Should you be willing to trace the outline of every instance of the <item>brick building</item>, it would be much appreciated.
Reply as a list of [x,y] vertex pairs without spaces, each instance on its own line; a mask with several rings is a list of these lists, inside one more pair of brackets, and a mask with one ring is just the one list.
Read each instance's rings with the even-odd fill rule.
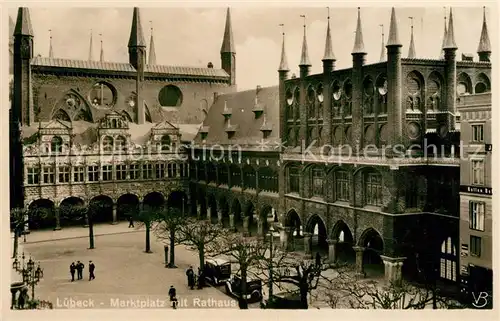
[[153,34],[150,41],[148,60],[145,40],[138,7],[133,10],[130,35],[128,45],[129,63],[105,62],[102,46],[99,60],[93,60],[91,34],[89,60],[58,59],[50,43],[49,57],[34,57],[33,39],[36,27],[31,24],[28,8],[19,8],[16,23],[12,31],[11,54],[14,75],[11,132],[12,207],[43,208],[49,213],[47,219],[38,221],[39,225],[58,229],[63,225],[72,223],[72,218],[67,215],[62,220],[59,210],[80,206],[99,200],[106,204],[104,212],[95,220],[116,222],[120,217],[120,203],[155,204],[182,199],[187,203],[187,164],[179,156],[183,154],[181,142],[193,139],[217,94],[235,91],[235,53],[232,49],[229,11],[226,31],[222,33],[221,68],[215,68],[211,62],[204,68],[156,65]]
[[463,158],[460,164],[460,254],[460,274],[461,282],[467,292],[473,292],[476,297],[483,291],[492,292],[493,276],[493,252],[492,189],[492,162],[491,99],[491,93],[485,93],[461,97],[457,104],[461,117],[461,134],[464,145]]
[[[361,12],[359,14],[354,46],[352,68],[336,70],[329,23],[322,74],[311,75],[305,26],[299,77],[290,77],[284,39],[277,86],[219,96],[195,140],[190,161],[191,201],[197,204],[201,216],[206,215],[236,228],[240,228],[246,233],[263,235],[270,222],[278,222],[282,245],[308,253],[323,252],[331,259],[356,262],[358,273],[373,275],[384,273],[387,279],[396,279],[402,276],[426,281],[437,276],[446,282],[457,283],[458,258],[460,162],[458,158],[460,134],[460,117],[456,107],[457,96],[491,91],[491,65],[489,59],[491,49],[485,45],[487,38],[486,22],[484,22],[478,62],[467,57],[457,60],[452,11],[445,29],[441,59],[417,59],[415,47],[412,39],[408,58],[403,57],[398,34],[396,14],[393,8],[386,56],[378,63],[365,65]],[[278,189],[268,189],[267,175],[261,173],[278,173]]]

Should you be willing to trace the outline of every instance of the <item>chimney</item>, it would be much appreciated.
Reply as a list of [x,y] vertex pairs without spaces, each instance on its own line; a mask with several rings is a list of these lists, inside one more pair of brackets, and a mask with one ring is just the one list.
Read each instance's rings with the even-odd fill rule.
[[207,67],[208,68],[213,69],[213,63],[212,62],[208,62]]

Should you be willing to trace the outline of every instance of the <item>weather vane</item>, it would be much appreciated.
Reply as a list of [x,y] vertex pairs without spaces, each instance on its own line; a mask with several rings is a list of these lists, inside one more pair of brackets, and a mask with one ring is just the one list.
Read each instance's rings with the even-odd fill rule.
[[327,19],[329,20],[330,18],[330,9],[331,8],[327,7],[328,15]]
[[153,24],[152,20],[148,21],[150,22],[150,30],[153,31]]
[[305,18],[303,19],[304,21],[304,29],[306,26],[306,16],[304,15],[300,15],[300,17]]
[[382,33],[382,37],[384,37],[384,25],[382,24],[378,25],[381,27]]
[[278,25],[281,27],[282,31],[282,35],[285,35],[284,28],[284,24],[282,23]]
[[51,40],[52,38],[52,29],[47,30],[49,31],[49,34]]
[[413,21],[414,17],[413,16],[409,16],[411,17],[407,17],[411,20],[411,29],[413,29]]

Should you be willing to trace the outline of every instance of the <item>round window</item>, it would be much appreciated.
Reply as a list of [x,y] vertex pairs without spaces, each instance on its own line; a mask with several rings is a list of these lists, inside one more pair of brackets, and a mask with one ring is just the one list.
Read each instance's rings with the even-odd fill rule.
[[475,93],[483,93],[487,91],[487,87],[484,83],[480,82],[478,82],[475,86]]
[[94,107],[104,107],[109,108],[113,106],[116,100],[116,91],[108,84],[104,82],[98,82],[92,86],[92,88],[89,94],[89,99],[91,103]]
[[167,85],[160,90],[158,98],[160,105],[166,107],[177,107],[181,105],[182,103],[183,98],[181,90],[177,87],[173,85]]

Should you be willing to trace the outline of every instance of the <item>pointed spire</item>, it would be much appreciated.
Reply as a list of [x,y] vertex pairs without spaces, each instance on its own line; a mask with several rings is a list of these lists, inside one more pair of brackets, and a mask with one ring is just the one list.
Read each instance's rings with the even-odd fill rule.
[[399,37],[397,21],[395,10],[394,6],[392,9],[391,16],[389,35],[388,39],[387,46],[402,46]]
[[90,42],[89,51],[88,60],[91,61],[93,60],[93,33],[91,28],[90,33]]
[[152,21],[150,21],[151,25],[151,30],[150,45],[148,63],[150,65],[156,65],[156,58],[154,42],[153,36],[153,32]]
[[483,6],[483,22],[480,40],[477,51],[479,53],[490,53],[491,51],[491,46],[488,31],[486,20],[485,6],[484,8]]
[[[282,35],[283,39],[282,42],[282,46],[281,59],[278,71],[289,71],[288,64],[285,47],[285,33],[283,29],[282,31]],[[281,27],[284,28],[284,24],[280,24]]]
[[234,41],[233,38],[232,27],[230,9],[229,7],[227,8],[226,19],[223,42],[222,44],[220,53],[235,53]]
[[17,19],[14,31],[14,35],[34,36],[30,18],[29,9],[25,7],[19,7],[18,12]]
[[453,19],[453,15],[451,7],[450,9],[450,13],[449,17],[448,26],[446,37],[444,45],[444,49],[458,49],[458,48],[455,42],[454,34]]
[[411,20],[411,37],[409,49],[408,56],[408,58],[412,59],[416,57],[415,47],[414,40],[414,30],[413,21],[413,17],[409,17]]
[[335,56],[333,52],[332,45],[331,33],[330,28],[330,21],[329,6],[328,8],[328,15],[326,39],[324,56],[322,60],[324,61],[329,60],[335,61],[336,60]]
[[132,23],[130,36],[129,40],[128,47],[146,47],[146,43],[144,37],[140,20],[140,17],[139,8],[135,7],[134,6]]
[[353,54],[357,53],[361,53],[366,54],[364,46],[362,30],[362,27],[360,13],[360,9],[358,6],[358,12],[357,25],[355,33],[355,42],[354,47],[352,52]]
[[384,25],[382,24],[378,25],[380,26],[382,30],[381,47],[380,62],[381,62],[385,61],[386,57],[386,49],[384,43],[384,36],[385,38],[384,29]]
[[447,36],[447,21],[446,12],[446,8],[443,9],[445,9],[444,22],[444,31],[442,43],[440,57],[440,59],[444,59],[444,51],[445,43]]
[[104,56],[103,43],[102,34],[103,33],[99,34],[100,38],[100,62],[104,62]]
[[52,31],[53,30],[49,29],[49,58],[53,58],[53,54],[52,37]]
[[300,66],[311,66],[311,65],[308,54],[308,49],[306,33],[306,24],[305,19],[306,19],[305,15],[302,15],[300,16],[304,18],[304,22],[303,29],[304,27],[303,41],[301,55],[301,59],[299,65]]

